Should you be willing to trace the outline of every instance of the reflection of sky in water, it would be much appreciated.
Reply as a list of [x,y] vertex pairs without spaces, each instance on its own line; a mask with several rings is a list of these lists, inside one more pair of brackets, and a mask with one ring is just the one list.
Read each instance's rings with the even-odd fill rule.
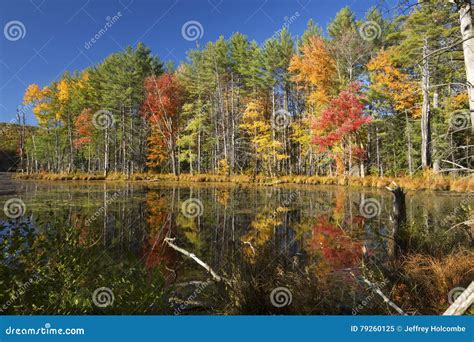
[[[17,219],[11,220],[0,220],[0,246],[3,246],[3,255],[4,263],[7,265],[14,261],[18,257],[20,250],[15,253],[11,254],[8,252],[12,246],[14,242],[14,235],[24,237],[37,235],[38,231],[38,227],[31,221],[30,217],[22,217]],[[29,250],[28,240],[25,240],[21,245],[21,249],[25,251]]]

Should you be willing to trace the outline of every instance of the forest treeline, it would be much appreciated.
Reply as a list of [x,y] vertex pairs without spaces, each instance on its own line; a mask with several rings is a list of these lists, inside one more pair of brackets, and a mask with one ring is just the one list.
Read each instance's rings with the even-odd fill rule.
[[[460,28],[462,1],[453,4],[443,0],[433,0],[396,12],[385,13],[372,7],[363,19],[358,19],[349,7],[341,9],[325,30],[310,20],[304,33],[296,38],[285,28],[260,45],[238,32],[227,39],[223,37],[189,51],[185,62],[177,66],[160,60],[142,43],[110,55],[100,63],[81,71],[67,72],[49,85],[30,84],[26,90],[22,106],[32,108],[40,127],[19,138],[20,169],[26,172],[120,172],[126,174],[153,170],[164,173],[197,173],[285,175],[361,175],[396,176],[411,175],[427,170],[443,173],[469,174],[474,167],[469,98],[466,70],[472,62],[463,50],[469,42]],[[24,124],[26,111],[20,108],[17,114],[20,124]]]

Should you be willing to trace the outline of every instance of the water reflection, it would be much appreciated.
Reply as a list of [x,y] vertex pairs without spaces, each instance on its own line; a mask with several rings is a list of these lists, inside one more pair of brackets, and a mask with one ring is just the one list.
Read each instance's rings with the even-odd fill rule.
[[[170,313],[181,304],[180,313],[203,313],[266,314],[270,313],[309,314],[350,314],[353,308],[367,296],[368,289],[359,279],[371,275],[372,280],[385,280],[384,270],[390,262],[409,252],[440,254],[469,241],[464,230],[457,230],[436,241],[435,234],[443,234],[447,227],[444,218],[456,209],[463,199],[462,195],[426,193],[409,194],[407,198],[407,219],[409,227],[398,239],[394,237],[392,198],[388,191],[364,191],[339,187],[266,187],[221,185],[185,186],[174,184],[79,183],[22,181],[9,182],[0,198],[3,202],[14,194],[25,202],[27,210],[24,216],[15,222],[4,219],[0,238],[6,247],[12,232],[7,226],[37,227],[41,231],[55,230],[63,233],[57,241],[65,242],[77,232],[77,244],[73,250],[81,256],[68,264],[77,265],[70,273],[66,283],[87,273],[91,263],[108,262],[104,269],[94,269],[95,277],[113,287],[121,276],[128,287],[120,293],[109,313]],[[224,277],[231,280],[231,286],[215,284],[206,287],[191,301],[186,300],[196,291],[194,285],[210,279],[209,274],[195,262],[168,246],[164,241],[166,237],[176,238],[177,245],[195,255]],[[275,307],[269,299],[270,292],[279,285],[291,289],[292,304],[282,308]],[[202,202],[202,214],[194,217],[183,213],[182,203],[191,198]],[[389,313],[382,301],[375,299],[365,305],[361,313]],[[361,203],[371,198],[379,204],[377,215],[367,218],[367,213],[361,213]],[[17,266],[2,267],[2,277],[8,277],[23,265],[17,259]],[[99,309],[89,303],[77,310],[71,309],[64,312],[95,312]],[[156,271],[162,279],[159,297],[149,291],[156,291]],[[96,285],[92,274],[82,282],[89,290]],[[137,302],[135,291],[139,283],[146,295]],[[51,246],[42,254],[53,260],[48,254],[60,253]],[[4,249],[3,263],[19,256],[10,253],[7,257]],[[41,313],[59,313],[56,309],[47,307]],[[36,299],[25,300],[26,311]],[[393,287],[397,279],[386,279]],[[11,306],[6,312],[17,312]],[[32,236],[23,245],[34,240]],[[52,292],[64,290],[51,288]],[[75,305],[73,300],[66,305]]]

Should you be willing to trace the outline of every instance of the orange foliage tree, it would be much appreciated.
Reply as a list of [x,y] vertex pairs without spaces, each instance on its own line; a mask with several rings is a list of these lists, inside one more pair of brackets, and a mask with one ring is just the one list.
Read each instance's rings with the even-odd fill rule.
[[302,55],[295,55],[291,60],[289,67],[289,71],[293,73],[293,81],[303,84],[307,88],[309,93],[307,99],[308,103],[315,109],[317,109],[328,103],[331,97],[335,94],[336,85],[335,81],[336,77],[336,63],[330,54],[325,42],[321,37],[315,36],[310,38],[308,42],[302,47]]

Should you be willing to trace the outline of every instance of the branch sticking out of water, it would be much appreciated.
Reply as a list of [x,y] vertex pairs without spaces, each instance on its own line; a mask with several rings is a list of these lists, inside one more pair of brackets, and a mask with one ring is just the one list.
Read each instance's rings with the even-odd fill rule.
[[177,251],[192,259],[197,263],[208,271],[215,281],[219,282],[224,281],[228,282],[226,281],[228,280],[220,276],[207,264],[200,259],[194,254],[189,252],[184,249],[179,247],[172,242],[176,239],[172,238],[165,238],[164,241],[165,242],[172,248]]
[[446,234],[453,229],[459,226],[466,225],[472,225],[474,224],[474,220],[467,220],[469,221],[465,221],[457,224],[448,229],[445,233]]
[[364,277],[363,276],[363,281],[367,284],[381,297],[382,297],[385,302],[393,308],[400,314],[402,315],[406,315],[404,311],[392,301],[376,286],[367,279]]
[[[392,301],[381,291],[379,287],[371,282],[366,278],[362,276],[362,280],[376,293],[381,297],[383,298],[384,302],[385,302],[394,309],[400,314],[402,315],[406,315],[404,311]],[[357,279],[353,272],[350,272],[353,277]]]

